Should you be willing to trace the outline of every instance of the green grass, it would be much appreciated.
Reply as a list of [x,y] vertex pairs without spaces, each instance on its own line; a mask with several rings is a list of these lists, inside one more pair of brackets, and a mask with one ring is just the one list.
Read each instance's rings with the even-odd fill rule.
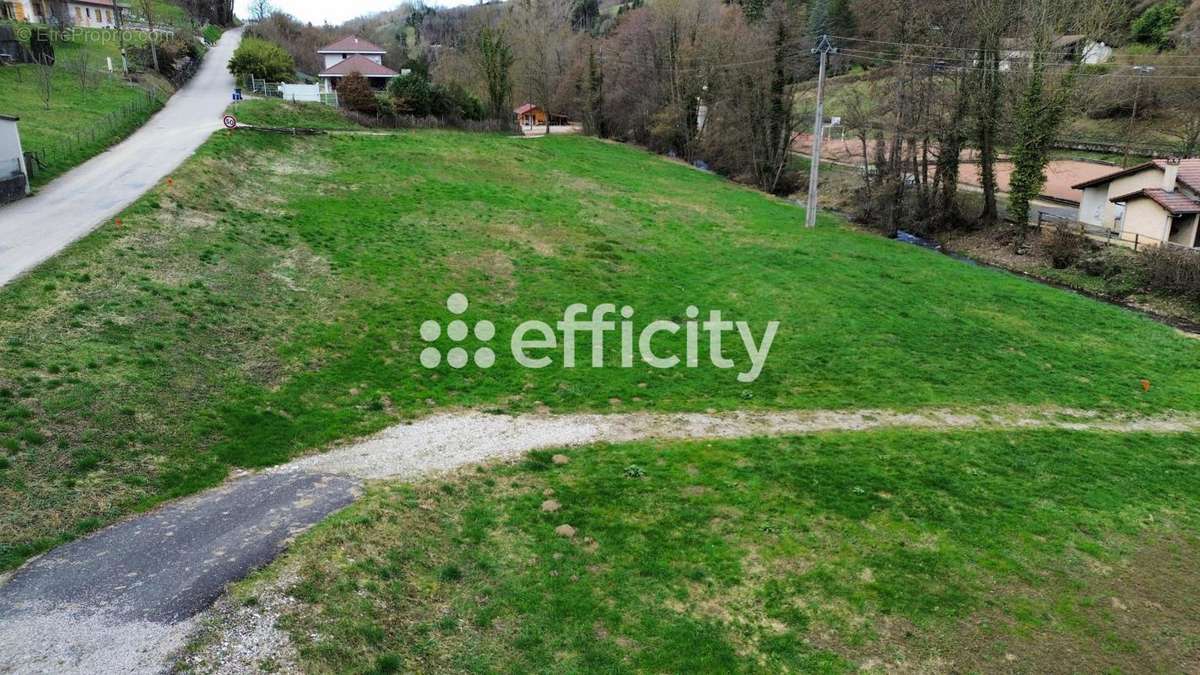
[[257,126],[287,128],[310,128],[331,130],[344,129],[362,129],[359,125],[349,120],[334,107],[319,103],[287,102],[276,99],[247,99],[229,106],[229,112],[233,113],[240,123]]
[[[919,671],[990,672],[1012,668],[1029,672],[1173,670],[1198,644],[1185,636],[1200,623],[1186,617],[1197,599],[1200,437],[1066,432],[954,433],[894,431],[701,443],[645,443],[566,450],[572,461],[560,467],[538,452],[519,463],[464,471],[455,477],[414,484],[377,483],[363,500],[319,526],[256,580],[240,585],[234,596],[248,603],[285,570],[298,574],[283,590],[302,602],[286,606],[280,623],[291,634],[307,672],[366,672],[389,664],[404,672],[846,672],[872,660]],[[572,539],[554,533],[561,523],[576,528]],[[554,513],[542,509],[549,498],[561,505]]]
[[[152,78],[162,93],[156,100],[148,98],[143,86],[128,83],[120,78],[119,48],[112,29],[75,29],[73,42],[55,42],[57,64],[53,77],[52,94],[48,110],[42,98],[34,65],[0,68],[0,88],[4,93],[0,106],[0,113],[20,117],[19,127],[24,151],[45,151],[48,168],[34,176],[35,188],[94,156],[133,132],[161,107],[163,95],[171,94],[169,85],[160,78]],[[83,54],[90,58],[91,82],[84,87],[70,65]],[[108,76],[105,58],[112,57],[117,75]]]
[[[440,408],[469,407],[509,411],[883,408],[1061,406],[1139,413],[1200,408],[1200,344],[1135,314],[918,249],[843,228],[830,217],[805,231],[800,208],[637,149],[580,137],[532,139],[451,132],[295,137],[246,132],[216,134],[190,161],[123,214],[0,294],[0,451],[10,462],[0,486],[0,568],[127,513],[220,481],[232,466],[264,466]],[[428,318],[447,323],[446,298],[456,291],[471,299],[467,320],[491,319],[502,337],[527,318],[555,322],[568,304],[611,302],[634,306],[639,329],[653,318],[683,319],[688,304],[752,324],[757,338],[768,319],[783,322],[763,372],[752,385],[735,379],[747,365],[741,349],[728,349],[736,369],[696,368],[564,368],[520,369],[498,340],[496,367],[428,370],[419,365],[419,324]],[[615,362],[617,343],[608,340],[608,360]]]

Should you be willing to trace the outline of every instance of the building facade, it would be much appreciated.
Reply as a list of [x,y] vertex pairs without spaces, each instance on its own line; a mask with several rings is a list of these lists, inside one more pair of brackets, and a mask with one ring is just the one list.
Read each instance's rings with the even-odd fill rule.
[[1149,245],[1170,244],[1193,248],[1200,245],[1197,231],[1200,224],[1200,159],[1172,160],[1158,159],[1072,186],[1083,192],[1077,218],[1080,222],[1101,227],[1116,234],[1121,240]]
[[379,90],[386,88],[388,82],[400,74],[381,64],[386,50],[370,42],[355,36],[348,36],[326,46],[317,51],[322,58],[324,69],[318,76],[321,81],[321,90],[326,93],[335,91],[340,80],[355,71],[365,77],[373,88]]
[[[72,26],[81,27],[109,28],[116,27],[118,19],[116,12],[127,12],[129,6],[117,4],[114,0],[72,0],[61,5],[65,22]],[[53,23],[53,4],[44,0],[0,0],[0,18],[33,23]]]

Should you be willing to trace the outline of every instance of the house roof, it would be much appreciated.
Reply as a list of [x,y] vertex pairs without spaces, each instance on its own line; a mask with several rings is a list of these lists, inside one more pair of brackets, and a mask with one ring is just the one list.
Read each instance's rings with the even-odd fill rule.
[[[1165,171],[1166,159],[1156,159],[1151,161],[1098,177],[1072,186],[1072,188],[1078,190],[1110,182],[1116,179],[1143,171],[1152,168]],[[1194,191],[1200,192],[1200,159],[1185,159],[1180,161],[1177,181]]]
[[377,63],[362,55],[354,55],[321,72],[320,76],[344,76],[356,71],[366,77],[394,77],[398,75],[396,71]]
[[78,4],[98,6],[110,8],[120,7],[128,9],[129,5],[125,3],[118,3],[113,0],[72,0],[72,2]]
[[531,103],[526,103],[521,106],[513,110],[515,115],[520,115],[533,110],[539,109],[539,106]]
[[1186,214],[1200,213],[1200,202],[1180,192],[1168,191],[1158,188],[1147,188],[1128,194],[1113,198],[1109,201],[1118,202],[1127,202],[1135,199],[1146,198],[1150,199],[1174,216]]
[[318,54],[329,53],[356,53],[385,54],[386,50],[371,42],[352,35],[340,39],[318,50]]
[[1052,48],[1058,49],[1076,44],[1086,39],[1086,35],[1075,34],[1077,35],[1064,35],[1057,38],[1052,42]]

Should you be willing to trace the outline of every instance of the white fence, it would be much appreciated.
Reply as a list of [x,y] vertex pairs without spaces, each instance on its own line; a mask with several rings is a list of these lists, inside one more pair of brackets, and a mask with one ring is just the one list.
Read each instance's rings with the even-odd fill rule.
[[280,96],[285,100],[296,102],[321,102],[321,96],[320,87],[314,84],[310,85],[300,84],[279,84]]
[[278,83],[271,83],[250,75],[246,77],[244,89],[250,94],[266,97],[281,98],[285,100],[303,102],[320,102],[334,107],[338,107],[338,98],[336,92],[321,92],[319,85],[313,85]]

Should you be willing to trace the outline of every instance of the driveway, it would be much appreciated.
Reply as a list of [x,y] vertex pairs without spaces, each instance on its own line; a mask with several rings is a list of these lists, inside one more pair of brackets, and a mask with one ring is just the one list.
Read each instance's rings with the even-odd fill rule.
[[34,196],[0,209],[0,287],[38,265],[116,214],[176,168],[197,149],[212,132],[221,127],[221,114],[230,99],[235,80],[227,69],[228,62],[241,38],[241,28],[226,32],[206,56],[199,71],[148,123],[122,142],[51,182]]

